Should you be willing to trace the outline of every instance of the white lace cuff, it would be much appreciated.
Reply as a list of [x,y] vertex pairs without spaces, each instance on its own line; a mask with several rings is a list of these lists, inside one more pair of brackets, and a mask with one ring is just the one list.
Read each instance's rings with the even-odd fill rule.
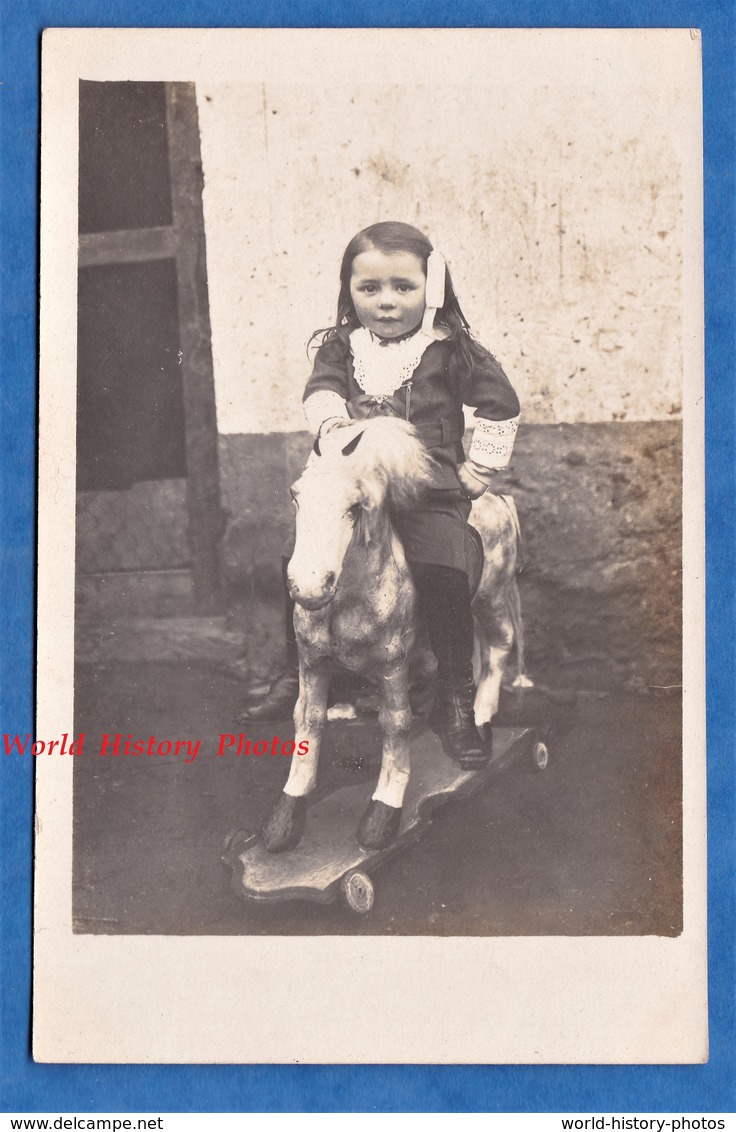
[[519,416],[505,421],[494,421],[478,417],[474,421],[475,429],[469,452],[469,459],[486,468],[499,469],[507,467],[510,459],[519,422]]
[[319,432],[321,426],[327,419],[337,417],[348,420],[350,419],[345,400],[336,391],[326,390],[319,390],[308,397],[304,402],[303,407],[308,426],[315,437]]

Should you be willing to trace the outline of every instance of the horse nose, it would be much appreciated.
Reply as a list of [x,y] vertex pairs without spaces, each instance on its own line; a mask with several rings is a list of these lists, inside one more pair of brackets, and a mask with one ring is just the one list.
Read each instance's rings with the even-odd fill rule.
[[329,603],[334,596],[337,584],[337,572],[331,571],[318,577],[312,576],[299,576],[298,581],[294,576],[290,567],[287,573],[287,586],[291,599],[307,609],[316,610]]
[[[292,577],[290,573],[287,573],[287,587],[290,597],[294,600],[298,600],[304,592],[308,593],[315,588],[314,584],[310,585],[309,580],[302,579],[301,585]],[[316,583],[318,590],[332,590],[336,584],[336,575],[334,571],[331,571],[325,575],[321,582]]]

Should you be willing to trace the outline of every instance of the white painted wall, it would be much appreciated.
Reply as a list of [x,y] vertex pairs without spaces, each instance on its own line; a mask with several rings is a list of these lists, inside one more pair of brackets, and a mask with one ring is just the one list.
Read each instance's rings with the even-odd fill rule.
[[334,321],[339,263],[344,246],[356,230],[382,219],[403,219],[422,227],[447,256],[460,299],[477,337],[497,355],[518,390],[526,422],[667,419],[680,414],[682,370],[682,157],[677,124],[682,94],[675,83],[649,82],[643,66],[637,82],[602,73],[601,86],[536,82],[533,72],[491,87],[370,85],[369,76],[356,75],[355,87],[201,82],[197,87],[205,184],[205,216],[218,419],[221,433],[270,432],[304,428],[300,396],[310,367],[304,349],[311,332]]

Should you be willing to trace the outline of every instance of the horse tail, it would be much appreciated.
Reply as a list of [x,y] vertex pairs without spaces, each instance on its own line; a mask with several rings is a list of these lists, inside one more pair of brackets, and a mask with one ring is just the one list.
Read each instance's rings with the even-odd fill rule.
[[512,624],[517,674],[511,683],[511,687],[517,688],[532,687],[534,682],[526,675],[525,660],[524,629],[520,597],[517,580],[517,576],[523,568],[523,550],[520,524],[517,510],[513,497],[509,495],[501,495],[500,497],[509,509],[516,534],[516,566],[515,573],[507,586],[507,607]]

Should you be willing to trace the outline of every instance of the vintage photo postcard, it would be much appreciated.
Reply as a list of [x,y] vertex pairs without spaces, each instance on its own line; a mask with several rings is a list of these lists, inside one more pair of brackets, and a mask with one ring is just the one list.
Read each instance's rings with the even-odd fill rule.
[[304,30],[172,31],[50,29],[43,37],[37,734],[3,736],[7,757],[34,760],[37,773],[33,1052],[39,1062],[690,1063],[707,1060],[704,680],[702,103],[700,35],[694,30]]

